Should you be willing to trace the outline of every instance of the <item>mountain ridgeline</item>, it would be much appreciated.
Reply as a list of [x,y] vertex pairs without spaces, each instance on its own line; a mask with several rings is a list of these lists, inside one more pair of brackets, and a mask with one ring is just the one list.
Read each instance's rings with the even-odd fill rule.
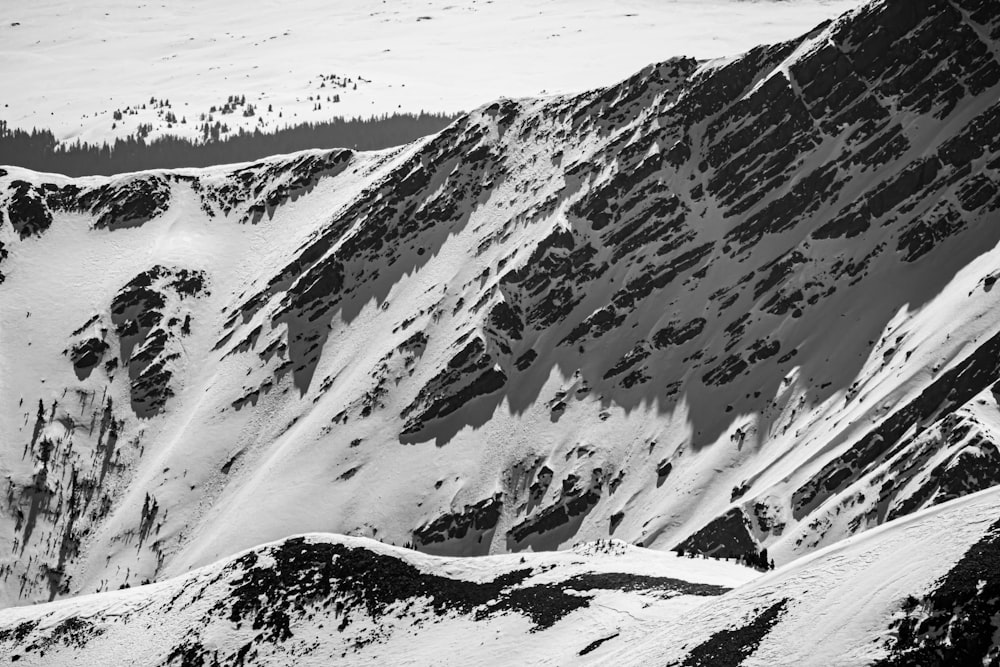
[[[0,306],[4,313],[1,459],[9,482],[0,519],[2,599],[11,604],[160,581],[292,533],[322,531],[369,537],[448,557],[538,551],[612,537],[645,547],[732,559],[766,552],[778,566],[862,532],[1000,484],[1000,325],[994,291],[1000,269],[1000,6],[989,0],[871,2],[790,42],[760,46],[737,58],[705,62],[680,57],[648,67],[616,85],[572,96],[496,101],[461,117],[433,136],[385,151],[314,150],[244,165],[71,179],[6,166],[0,174]],[[769,597],[745,628],[759,642],[787,611],[783,598]],[[905,618],[908,643],[930,650]],[[739,643],[742,630],[711,641]]]

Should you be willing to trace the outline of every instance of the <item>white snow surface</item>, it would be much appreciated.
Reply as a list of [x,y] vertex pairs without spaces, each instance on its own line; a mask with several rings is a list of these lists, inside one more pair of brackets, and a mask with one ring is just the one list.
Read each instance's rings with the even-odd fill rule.
[[[403,255],[341,258],[356,293],[333,311],[308,383],[296,382],[281,346],[291,332],[279,315],[285,290],[313,279],[300,253],[385,177],[401,179],[437,145],[432,137],[397,149],[353,155],[254,224],[240,224],[252,197],[224,212],[203,193],[232,186],[241,173],[269,174],[257,189],[280,186],[299,160],[329,154],[315,151],[242,165],[74,180],[12,168],[2,181],[92,187],[165,179],[169,205],[145,224],[112,230],[95,229],[92,215],[57,210],[46,233],[17,240],[10,225],[0,226],[7,251],[0,290],[0,440],[5,446],[0,471],[9,483],[10,530],[0,531],[0,549],[8,569],[0,599],[9,604],[48,599],[54,592],[44,573],[56,567],[69,518],[55,510],[39,513],[33,534],[24,528],[40,464],[28,453],[38,401],[45,403],[44,437],[58,443],[58,467],[43,485],[50,505],[65,508],[75,468],[87,476],[104,454],[95,424],[109,398],[122,424],[110,471],[78,521],[79,554],[61,580],[65,593],[80,594],[177,575],[262,543],[317,530],[406,543],[418,527],[505,493],[497,528],[466,540],[426,544],[428,551],[457,555],[565,548],[574,541],[612,536],[667,550],[736,505],[735,488],[752,489],[741,504],[774,512],[772,533],[752,528],[780,564],[880,522],[872,518],[882,478],[906,460],[878,460],[850,487],[796,517],[787,508],[792,492],[1000,329],[993,293],[982,286],[1000,260],[994,229],[983,223],[915,265],[888,259],[872,266],[864,300],[842,289],[811,317],[805,334],[793,319],[763,320],[745,333],[746,339],[787,333],[783,349],[812,350],[789,363],[760,365],[751,379],[711,389],[694,376],[677,399],[620,390],[602,374],[643,335],[674,319],[705,313],[715,288],[733,285],[747,265],[721,254],[706,265],[706,281],[693,287],[670,286],[656,307],[640,308],[585,356],[561,347],[522,374],[508,369],[511,385],[497,397],[474,401],[410,439],[401,436],[405,411],[471,336],[485,336],[485,312],[507,297],[500,288],[501,267],[525,267],[538,244],[568,224],[576,189],[552,211],[541,207],[571,182],[548,165],[592,160],[611,142],[639,131],[674,95],[669,85],[616,134],[591,133],[568,145],[557,137],[566,128],[553,107],[588,103],[595,94],[517,101],[519,130],[501,131],[495,105],[476,110],[452,134],[482,132],[512,172],[470,205],[463,224],[439,225],[416,240],[380,249]],[[206,271],[207,290],[196,298],[171,299],[168,308],[193,322],[170,361],[172,393],[163,414],[141,419],[131,413],[128,377],[101,369],[80,380],[67,357],[76,330],[97,315],[105,328],[109,305],[122,285],[155,264]],[[560,528],[523,541],[509,538],[511,528],[557,503],[565,488],[586,489],[603,488],[597,507]],[[853,252],[856,241],[835,239],[816,249],[788,234],[765,236],[753,250],[758,266],[793,248],[817,260]],[[608,303],[614,290],[642,271],[641,257],[615,265],[610,277],[582,295],[577,318]],[[696,243],[717,239],[733,226],[709,197],[697,212]],[[368,232],[364,216],[318,252],[328,259]],[[452,157],[427,187],[435,195],[446,194],[465,166]],[[689,374],[691,348],[659,360],[655,373]],[[161,508],[148,539],[140,538],[140,512],[148,497]],[[535,502],[524,499],[544,464],[554,471],[552,482]],[[955,116],[969,120],[996,98],[989,92],[967,102]],[[725,355],[726,337],[719,325],[698,346]],[[417,361],[400,347],[418,330],[428,337]],[[848,203],[871,183],[856,178],[839,197]],[[539,345],[566,335],[570,321],[543,332]],[[263,307],[235,314],[258,291],[266,296]],[[942,142],[948,129],[923,118],[934,141]],[[994,414],[997,401],[984,391],[982,413]],[[667,483],[657,482],[659,464],[673,465]],[[690,174],[680,172],[672,183],[686,188]],[[287,265],[304,275],[279,279]]]
[[[600,591],[591,605],[536,633],[522,614],[433,617],[421,606],[417,625],[399,609],[330,640],[329,618],[299,619],[294,643],[269,646],[275,664],[325,664],[350,650],[359,663],[523,662],[670,663],[713,634],[788,597],[787,610],[746,664],[865,664],[879,656],[902,597],[927,589],[977,541],[1000,510],[1000,490],[949,499],[992,481],[1000,432],[995,353],[970,366],[981,386],[960,404],[940,382],[1000,336],[995,287],[1000,248],[994,214],[969,209],[957,231],[944,229],[920,261],[902,260],[901,227],[968,192],[951,184],[931,201],[905,197],[855,238],[815,238],[814,230],[995,108],[1000,84],[969,95],[948,115],[902,113],[898,121],[908,146],[873,170],[835,168],[841,191],[788,229],[764,233],[743,256],[723,245],[737,226],[793,189],[797,176],[737,217],[702,186],[696,159],[661,168],[658,185],[685,201],[691,235],[672,252],[712,242],[711,254],[631,309],[605,333],[560,346],[573,327],[667,263],[649,243],[611,262],[616,246],[574,207],[614,180],[631,149],[663,155],[707,130],[666,125],[691,87],[737,60],[696,65],[671,60],[606,91],[499,102],[478,108],[440,135],[380,152],[307,151],[246,164],[78,179],[8,167],[0,177],[0,206],[11,206],[19,189],[164,187],[166,206],[141,224],[102,228],[95,212],[53,210],[49,229],[19,238],[13,222],[0,224],[3,280],[0,290],[0,475],[7,512],[0,517],[0,606],[73,598],[0,612],[3,625],[42,618],[41,630],[73,616],[94,617],[107,630],[89,640],[96,662],[141,665],[148,655],[128,653],[139,640],[160,660],[206,616],[207,641],[230,653],[241,636],[209,610],[226,596],[227,563],[295,535],[389,554],[426,571],[480,582],[528,565],[534,583],[556,582],[584,572],[625,572],[735,587],[726,595],[662,598],[642,592]],[[185,298],[167,290],[163,313],[192,324],[166,348],[172,394],[159,414],[138,416],[123,365],[110,305],[128,282],[155,265],[206,272],[205,291]],[[516,338],[497,335],[493,314],[502,303],[527,311],[535,296],[508,279],[565,258],[564,237],[600,247],[578,274],[607,263],[602,280],[556,283],[578,299],[566,318]],[[779,569],[764,576],[730,562],[676,557],[668,551],[731,511],[740,514],[750,540],[768,549]],[[406,433],[410,419],[438,399],[460,397],[473,374],[437,383],[479,339],[491,370],[503,368],[506,384]],[[850,459],[860,442],[929,391],[934,410],[909,420],[894,446],[858,467]],[[718,385],[705,381],[706,371],[731,352],[774,338],[782,352]],[[824,46],[837,24],[753,75],[741,104],[775,81],[789,80],[797,60]],[[846,126],[826,135],[793,166],[808,176],[852,150]],[[417,551],[398,547],[444,519],[467,516],[501,497],[492,526],[457,531],[454,520]],[[91,334],[108,340],[111,349],[91,374],[81,378],[68,358],[74,342]],[[699,316],[712,319],[699,339],[653,351],[654,333]],[[768,311],[767,299],[818,286],[832,289],[797,313]],[[625,388],[611,370],[638,349],[646,379]],[[777,284],[757,294],[753,287],[780,258],[802,258]],[[339,160],[283,199],[305,160]],[[584,510],[546,529],[546,512],[594,493]],[[717,131],[727,141],[758,120],[741,116]],[[71,661],[71,644],[21,660]],[[119,421],[111,450],[101,421],[104,408]],[[802,489],[832,481],[815,503],[796,500]],[[514,359],[527,350],[541,350],[538,362],[516,371]],[[175,594],[190,596],[186,611],[163,613]],[[621,635],[582,657],[581,648],[617,632]],[[863,267],[834,278],[833,261]],[[304,330],[314,348],[289,352]],[[471,136],[469,154],[446,153]],[[572,546],[612,538],[612,547]],[[845,459],[840,479],[826,473]],[[53,444],[45,458],[36,441]]]
[[[232,128],[272,130],[301,122],[422,110],[451,113],[472,109],[500,96],[517,97],[574,92],[611,84],[650,63],[681,55],[708,58],[730,57],[758,44],[790,39],[858,4],[859,0],[744,1],[740,0],[633,0],[610,2],[603,0],[447,0],[404,0],[377,3],[360,0],[219,1],[135,2],[104,0],[84,3],[44,0],[6,5],[0,13],[0,89],[4,90],[0,118],[14,128],[50,128],[59,140],[98,142],[135,134],[140,124],[151,123],[154,137],[163,133],[198,138],[197,118],[232,95],[243,96],[258,109],[254,117],[214,114]],[[175,116],[188,122],[168,127],[149,99],[168,100]],[[352,79],[346,87],[329,83],[321,89],[321,75]],[[114,110],[139,109],[115,123]],[[340,94],[340,103],[326,102],[334,94]]]
[[[432,557],[367,539],[320,534],[302,536],[310,544],[332,544],[389,556],[426,573],[472,582],[489,581],[515,570],[530,568],[533,573],[521,586],[560,582],[582,575],[607,572],[666,577],[733,588],[722,595],[665,595],[657,591],[590,590],[590,604],[559,619],[549,627],[532,629],[529,619],[514,610],[479,618],[453,609],[435,615],[425,597],[387,606],[371,617],[347,607],[350,623],[334,631],[342,612],[333,615],[322,599],[304,602],[303,612],[294,614],[291,637],[281,642],[258,642],[248,622],[234,623],[226,617],[242,569],[232,567],[245,553],[198,569],[166,582],[0,612],[0,625],[11,628],[30,623],[30,633],[13,651],[5,644],[6,660],[18,655],[20,664],[43,665],[100,664],[134,665],[166,663],[172,648],[188,640],[226,657],[250,642],[254,664],[283,665],[371,664],[460,665],[670,664],[717,632],[738,626],[781,599],[787,603],[777,623],[743,665],[865,665],[882,655],[890,624],[906,596],[930,588],[983,534],[1000,513],[1000,491],[993,488],[881,526],[759,577],[753,570],[715,559],[688,558],[637,548],[616,540],[582,544],[563,552],[469,558]],[[83,627],[70,640],[56,641],[45,639],[69,621]],[[269,568],[271,544],[254,548],[259,567]],[[581,656],[582,651],[599,638],[607,640]]]

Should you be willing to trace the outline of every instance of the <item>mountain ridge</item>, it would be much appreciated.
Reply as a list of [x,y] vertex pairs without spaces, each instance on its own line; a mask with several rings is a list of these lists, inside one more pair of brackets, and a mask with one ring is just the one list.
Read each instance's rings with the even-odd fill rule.
[[780,565],[883,523],[1000,483],[997,401],[1000,323],[991,313],[997,263],[1000,149],[1000,15],[990,2],[872,2],[796,39],[717,63],[678,58],[648,67],[615,86],[570,96],[497,101],[462,117],[438,135],[382,152],[312,151],[234,166],[72,179],[3,168],[0,307],[11,313],[3,342],[4,397],[6,520],[14,529],[3,571],[6,604],[178,576],[245,548],[315,529],[374,537],[449,556],[547,551],[583,540],[618,538],[648,547],[736,558],[766,548]]
[[[709,664],[911,664],[915,658],[950,660],[990,659],[989,639],[974,626],[984,615],[963,613],[961,604],[982,605],[995,612],[996,599],[979,594],[999,543],[998,494],[994,488],[954,500],[839,542],[763,576],[732,563],[651,551],[614,540],[581,543],[566,551],[474,558],[434,557],[367,539],[321,534],[295,536],[254,548],[164,582],[0,612],[0,654],[23,664],[69,664],[84,650],[122,663],[167,664],[329,664],[330,660],[372,665],[405,658],[423,664],[466,664],[470,661],[603,664],[611,660],[640,665],[652,660],[688,665]],[[891,631],[920,613],[920,604],[934,610],[925,628],[905,636]],[[957,639],[950,648],[933,641],[933,633],[944,625]],[[892,583],[867,590],[871,581],[887,577]],[[845,584],[858,596],[838,594]],[[906,592],[926,590],[921,601]]]

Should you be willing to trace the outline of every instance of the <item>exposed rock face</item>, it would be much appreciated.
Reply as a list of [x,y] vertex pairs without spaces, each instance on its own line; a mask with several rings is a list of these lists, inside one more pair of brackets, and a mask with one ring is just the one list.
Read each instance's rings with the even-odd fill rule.
[[[970,355],[934,381],[912,401],[895,412],[841,455],[830,462],[792,495],[792,507],[797,517],[803,516],[826,499],[841,492],[862,477],[869,477],[872,487],[882,480],[877,504],[872,506],[868,521],[877,513],[880,522],[887,515],[891,518],[916,510],[938,493],[945,499],[962,494],[960,489],[977,490],[1000,481],[1000,470],[997,466],[996,434],[979,435],[966,444],[965,437],[977,422],[974,416],[964,416],[955,412],[1000,379],[1000,333],[979,347]],[[954,449],[961,442],[961,447],[952,460],[944,461],[927,470],[914,466],[914,460],[929,465],[933,451],[945,446]],[[922,486],[905,499],[905,485],[919,474],[926,476]],[[876,463],[889,458],[893,474],[887,477]],[[922,435],[930,427],[940,435],[936,438]],[[904,440],[905,435],[912,432],[916,425],[917,433]]]
[[748,553],[755,553],[759,548],[752,534],[750,521],[740,509],[734,508],[683,541],[676,547],[687,553],[694,553],[726,558],[738,558]]
[[466,507],[461,511],[443,515],[431,522],[421,526],[413,531],[415,545],[419,548],[432,544],[475,537],[477,542],[481,542],[484,535],[495,528],[499,520],[503,503],[500,494]]
[[91,371],[103,358],[104,354],[110,347],[108,343],[101,338],[90,337],[75,345],[72,349],[71,358],[73,365],[81,379],[85,378]]
[[74,211],[85,212],[95,217],[94,229],[117,229],[141,225],[163,213],[169,205],[171,191],[166,177],[156,174],[125,177],[99,186],[83,187],[74,184],[60,185],[49,183],[34,186],[24,181],[12,181],[9,186],[7,216],[21,238],[42,233],[52,224],[52,213],[59,211]]
[[52,224],[52,216],[45,203],[44,194],[31,184],[24,181],[13,181],[9,184],[8,201],[6,209],[6,217],[18,235],[21,240],[34,235],[40,235]]
[[183,299],[196,296],[206,289],[206,280],[204,272],[170,268],[157,265],[135,277],[120,290],[111,303],[110,318],[120,342],[120,357],[129,374],[132,407],[137,417],[148,418],[162,411],[166,402],[175,393],[170,385],[173,374],[172,363],[181,356],[176,344],[186,329],[190,330],[190,314],[181,319]]
[[781,600],[770,605],[744,625],[718,632],[709,639],[695,647],[686,657],[682,667],[708,667],[718,665],[738,665],[755,652],[761,642],[779,620],[787,605],[788,600]]
[[74,187],[65,188],[52,194],[50,200],[57,208],[85,210],[96,216],[95,228],[116,229],[141,225],[163,213],[169,204],[170,194],[170,187],[165,178],[157,175],[148,175],[108,184],[91,189],[76,191]]
[[[570,475],[563,480],[558,495],[551,504],[541,508],[510,528],[507,533],[508,546],[515,550],[523,548],[529,544],[538,546],[546,543],[547,534],[552,531],[569,529],[570,535],[574,532],[573,528],[588,514],[601,499],[604,477],[600,469],[594,469],[588,484],[575,475]],[[548,475],[540,474],[539,479],[544,488],[532,488],[536,503],[544,497],[551,478],[551,470]]]
[[237,215],[240,222],[254,224],[260,221],[264,215],[272,216],[279,206],[310,192],[323,177],[334,175],[347,166],[353,154],[351,150],[344,149],[299,155],[287,162],[266,162],[258,163],[226,173],[220,179],[207,176],[185,178],[201,196],[203,209],[211,217],[221,214],[226,216]]
[[440,419],[462,408],[465,404],[479,396],[497,391],[503,387],[506,380],[506,374],[496,367],[493,357],[485,351],[484,341],[475,337],[448,361],[447,368],[434,377],[419,392],[413,403],[404,410],[400,416],[408,421],[399,435],[403,437],[420,432],[428,421]]
[[[876,1],[796,39],[709,64],[682,57],[652,66],[609,88],[537,100],[502,100],[474,111],[432,138],[386,152],[312,151],[239,166],[72,181],[15,170],[1,176],[0,307],[18,309],[10,356],[25,355],[25,396],[0,438],[27,447],[7,508],[16,526],[31,514],[41,531],[75,470],[57,463],[81,427],[48,433],[67,421],[64,394],[87,397],[71,423],[108,419],[131,449],[83,439],[102,472],[78,464],[77,482],[119,479],[95,522],[115,511],[142,518],[136,533],[150,546],[162,521],[165,559],[192,566],[250,536],[283,537],[283,517],[312,502],[325,530],[355,531],[449,551],[553,548],[608,534],[655,547],[732,554],[765,547],[781,562],[851,534],[999,482],[993,387],[1000,377],[994,295],[1000,238],[1000,8],[984,0]],[[24,284],[45,279],[34,251],[75,238],[81,251],[59,253],[87,303],[54,333],[22,311]],[[112,255],[87,238],[121,244],[123,273],[105,285],[95,274]],[[114,551],[119,570],[153,575],[162,559]],[[41,376],[41,337],[58,335],[59,378]],[[7,583],[9,597],[20,599],[19,575],[37,595],[41,571],[34,560]],[[155,480],[170,490],[149,501],[131,479]],[[45,438],[58,443],[47,465],[29,457]],[[95,538],[102,548],[125,538],[118,528]],[[173,410],[182,386],[190,413]],[[148,443],[163,460],[140,460]],[[99,310],[99,319],[61,340]]]
[[[873,663],[879,667],[918,664],[983,664],[996,659],[998,648],[996,644],[997,619],[1000,612],[1000,586],[995,573],[995,564],[1000,558],[1000,521],[996,521],[980,541],[973,545],[947,573],[936,582],[932,590],[919,597],[910,595],[903,604],[903,615],[892,622],[893,636],[888,643],[889,655]],[[941,641],[941,636],[947,636],[949,641]]]

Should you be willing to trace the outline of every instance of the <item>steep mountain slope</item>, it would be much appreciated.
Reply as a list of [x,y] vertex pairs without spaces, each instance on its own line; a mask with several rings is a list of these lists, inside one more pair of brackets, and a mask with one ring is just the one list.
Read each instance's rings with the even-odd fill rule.
[[[995,640],[977,624],[1000,612],[995,564],[1000,555],[1000,493],[992,489],[883,526],[754,580],[753,571],[728,562],[647,551],[616,540],[581,544],[569,551],[459,559],[432,557],[365,539],[314,534],[265,545],[162,583],[0,612],[0,656],[13,663],[46,665],[76,664],[82,655],[92,664],[193,665],[224,664],[671,664],[675,665],[986,664],[999,655]],[[953,639],[951,648],[934,639],[944,629]]]
[[371,537],[451,556],[546,550],[610,536],[649,547],[734,556],[766,547],[779,565],[892,519],[1000,482],[995,383],[1000,377],[1000,326],[992,294],[1000,264],[1000,7],[986,0],[873,2],[797,39],[723,61],[673,60],[647,68],[615,86],[578,95],[493,102],[425,141],[381,153],[316,151],[225,167],[75,180],[6,167],[0,175],[0,313],[0,472],[8,479],[0,525],[3,603],[14,604],[161,580],[290,534],[319,531]]

